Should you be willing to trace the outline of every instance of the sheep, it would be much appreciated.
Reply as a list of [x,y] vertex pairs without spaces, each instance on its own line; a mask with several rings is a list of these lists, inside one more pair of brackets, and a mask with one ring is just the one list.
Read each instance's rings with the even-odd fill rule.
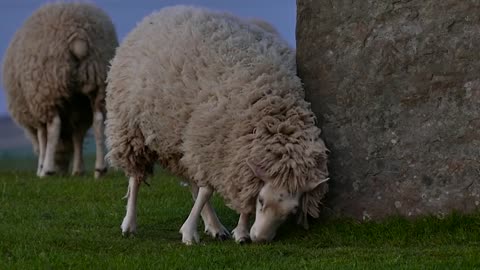
[[38,156],[37,176],[43,177],[68,168],[73,151],[72,175],[83,174],[82,144],[87,131],[93,123],[96,145],[95,179],[106,173],[104,137],[105,99],[105,83],[109,61],[113,56],[118,43],[117,36],[112,22],[106,13],[93,5],[84,3],[50,3],[41,7],[32,14],[15,34],[6,52],[3,67],[3,78],[7,99],[8,109],[12,117],[19,126],[23,127]]
[[[296,75],[295,53],[279,35],[265,30],[253,23],[226,13],[188,6],[175,6],[162,9],[146,17],[127,36],[117,50],[107,77],[106,104],[107,109],[106,132],[108,153],[107,158],[111,166],[122,169],[129,178],[126,213],[120,228],[125,236],[136,231],[136,205],[140,184],[153,174],[153,166],[157,163],[190,183],[195,201],[189,216],[180,229],[183,243],[188,245],[198,242],[197,224],[200,213],[204,221],[207,233],[219,238],[227,238],[228,232],[218,219],[209,201],[214,190],[223,197],[228,206],[240,214],[238,225],[233,231],[233,238],[240,243],[248,241],[270,241],[274,238],[277,227],[291,214],[299,210],[299,220],[305,222],[307,215],[318,217],[322,199],[328,190],[327,149],[320,136],[320,130],[315,124],[316,119],[304,97],[303,85]],[[254,213],[256,219],[249,232],[248,219]]]

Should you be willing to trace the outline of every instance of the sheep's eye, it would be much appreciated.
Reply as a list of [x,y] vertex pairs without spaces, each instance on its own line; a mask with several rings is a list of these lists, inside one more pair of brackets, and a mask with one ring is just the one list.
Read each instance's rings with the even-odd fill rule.
[[298,206],[295,206],[292,211],[293,214],[296,214],[298,210]]
[[264,205],[264,201],[263,198],[259,198],[259,202],[262,207]]

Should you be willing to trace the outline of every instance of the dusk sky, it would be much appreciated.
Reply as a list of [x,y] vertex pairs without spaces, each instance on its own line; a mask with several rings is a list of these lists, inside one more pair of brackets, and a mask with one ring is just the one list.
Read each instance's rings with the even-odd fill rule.
[[[227,11],[242,17],[253,17],[262,18],[268,21],[274,25],[291,46],[295,46],[295,31],[296,9],[295,0],[183,0],[91,0],[90,2],[94,3],[105,10],[111,17],[116,27],[117,33],[121,42],[127,33],[132,30],[135,26],[142,18],[156,10],[169,6],[180,4],[192,5]],[[0,62],[3,62],[3,56],[8,45],[15,32],[32,12],[43,4],[52,1],[38,0],[0,0]],[[3,88],[3,83],[0,83],[0,115],[7,114],[5,98]]]

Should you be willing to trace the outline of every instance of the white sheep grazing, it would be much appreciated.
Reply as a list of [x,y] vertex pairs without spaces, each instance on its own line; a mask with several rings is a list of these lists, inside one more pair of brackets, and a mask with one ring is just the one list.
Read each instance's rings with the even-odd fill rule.
[[[187,244],[198,242],[197,223],[200,213],[204,219],[206,230],[211,235],[223,238],[228,234],[208,202],[214,190],[222,196],[231,208],[241,214],[238,225],[234,230],[234,237],[238,242],[272,240],[279,225],[298,208],[303,214],[318,217],[320,202],[328,188],[324,183],[327,179],[327,150],[320,136],[320,129],[315,126],[315,117],[304,97],[301,81],[296,75],[295,54],[285,41],[251,22],[226,14],[193,7],[177,6],[163,9],[145,18],[126,38],[118,49],[108,76],[106,133],[109,150],[107,157],[113,166],[122,168],[129,177],[127,211],[121,227],[123,234],[136,232],[136,203],[140,183],[153,173],[153,167],[156,162],[190,182],[196,200],[189,216],[181,228],[182,241]],[[256,212],[255,222],[249,233],[248,218]]]
[[85,134],[93,123],[96,142],[96,151],[95,178],[100,176],[107,170],[104,158],[104,143],[105,83],[109,61],[113,56],[118,43],[114,27],[108,15],[93,5],[81,3],[52,3],[43,6],[32,14],[16,33],[6,52],[3,68],[3,78],[9,111],[16,122],[24,128],[39,156],[37,174],[42,177],[68,168],[71,153],[73,150],[73,174],[83,174],[83,164],[82,147]]

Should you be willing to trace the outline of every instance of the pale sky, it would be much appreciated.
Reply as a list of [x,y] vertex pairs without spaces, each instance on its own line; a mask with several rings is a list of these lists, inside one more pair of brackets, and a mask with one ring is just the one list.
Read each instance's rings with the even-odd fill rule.
[[[274,25],[285,39],[294,47],[295,43],[296,0],[91,0],[88,1],[96,4],[107,12],[111,17],[116,27],[120,42],[125,36],[142,18],[151,13],[164,7],[180,4],[192,5],[227,11],[242,17],[253,17],[262,18],[268,21]],[[24,20],[36,9],[43,4],[52,1],[38,0],[0,0],[0,62],[3,62],[3,56],[7,47],[17,28],[21,26]],[[4,115],[8,113],[6,109],[6,103],[3,88],[3,83],[0,83],[0,115]]]

